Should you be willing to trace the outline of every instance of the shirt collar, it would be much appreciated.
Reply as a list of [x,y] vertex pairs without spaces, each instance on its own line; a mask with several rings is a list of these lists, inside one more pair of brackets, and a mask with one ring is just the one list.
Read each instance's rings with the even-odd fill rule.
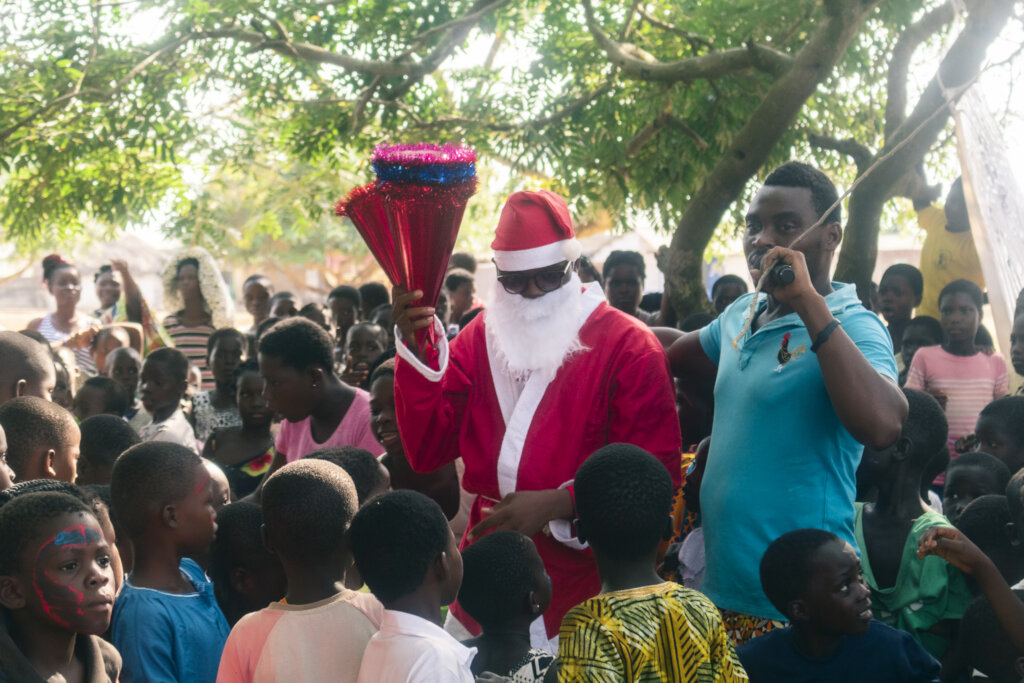
[[[855,286],[851,284],[838,282],[831,282],[833,291],[824,297],[830,311],[836,315],[852,307],[861,305]],[[759,333],[761,330],[802,324],[797,313],[793,312],[774,320],[757,329]],[[735,306],[745,322],[752,294],[746,294],[734,302],[731,306]],[[767,293],[758,293],[758,303],[755,311],[755,315],[759,314],[767,305]]]
[[477,648],[466,647],[441,627],[430,621],[415,615],[397,610],[384,609],[379,631],[388,635],[399,635],[423,638],[433,641],[437,645],[447,648],[468,667],[477,653]]

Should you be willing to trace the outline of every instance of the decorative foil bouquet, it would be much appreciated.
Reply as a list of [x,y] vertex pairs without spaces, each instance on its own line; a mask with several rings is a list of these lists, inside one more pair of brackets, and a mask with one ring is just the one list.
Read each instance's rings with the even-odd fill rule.
[[[470,148],[458,145],[413,144],[409,145],[380,145],[373,151],[372,162],[377,181],[354,189],[336,205],[335,213],[352,220],[372,253],[393,284],[425,293],[423,299],[413,302],[413,306],[435,306],[468,199],[476,190],[475,152]],[[437,343],[435,327],[417,330],[417,341],[431,363],[437,359]]]

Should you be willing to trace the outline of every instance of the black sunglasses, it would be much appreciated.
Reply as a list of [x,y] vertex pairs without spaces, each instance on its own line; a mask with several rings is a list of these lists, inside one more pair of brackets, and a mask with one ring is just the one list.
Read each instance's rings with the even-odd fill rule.
[[521,294],[528,289],[530,283],[532,280],[539,290],[546,293],[556,290],[568,281],[573,262],[569,261],[565,264],[564,268],[543,270],[531,276],[515,273],[498,275],[497,280],[509,294]]

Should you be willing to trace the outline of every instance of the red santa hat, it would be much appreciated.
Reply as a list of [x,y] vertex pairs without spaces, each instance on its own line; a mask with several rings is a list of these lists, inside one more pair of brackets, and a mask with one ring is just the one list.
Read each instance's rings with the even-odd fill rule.
[[523,191],[514,193],[508,197],[500,217],[492,247],[497,268],[505,272],[538,269],[564,261],[574,261],[580,257],[582,250],[580,243],[576,240],[571,217],[565,201],[553,192],[542,190],[537,192]]

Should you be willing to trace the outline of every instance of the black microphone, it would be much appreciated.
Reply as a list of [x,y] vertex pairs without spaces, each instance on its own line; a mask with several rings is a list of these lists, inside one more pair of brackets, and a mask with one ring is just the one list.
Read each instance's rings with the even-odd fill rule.
[[778,261],[772,267],[769,272],[769,281],[773,287],[784,287],[792,284],[795,279],[795,272],[792,266],[783,261]]

